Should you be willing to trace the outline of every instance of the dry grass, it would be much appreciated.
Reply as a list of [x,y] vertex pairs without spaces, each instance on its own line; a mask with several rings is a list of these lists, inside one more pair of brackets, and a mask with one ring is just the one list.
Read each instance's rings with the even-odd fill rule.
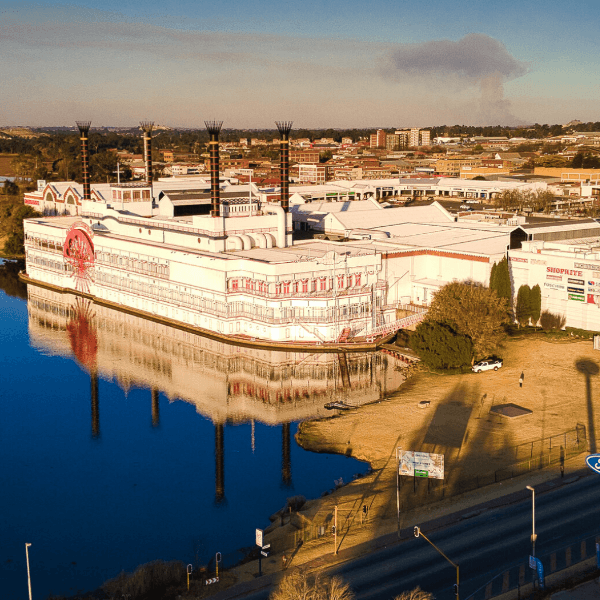
[[19,155],[15,154],[8,154],[0,153],[0,176],[11,177],[15,176],[16,174],[12,165],[12,161]]

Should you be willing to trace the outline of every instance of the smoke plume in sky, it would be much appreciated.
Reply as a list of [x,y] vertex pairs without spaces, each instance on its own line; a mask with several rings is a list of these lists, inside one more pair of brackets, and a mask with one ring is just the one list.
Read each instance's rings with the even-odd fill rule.
[[413,44],[401,44],[389,52],[384,70],[384,75],[399,81],[405,80],[407,76],[414,78],[429,78],[433,89],[439,92],[439,86],[455,80],[462,87],[479,88],[480,96],[478,106],[480,122],[493,123],[513,123],[519,121],[511,112],[510,101],[504,98],[504,83],[526,74],[527,68],[526,64],[512,56],[503,43],[485,34],[470,34],[457,41],[445,40],[436,40]]

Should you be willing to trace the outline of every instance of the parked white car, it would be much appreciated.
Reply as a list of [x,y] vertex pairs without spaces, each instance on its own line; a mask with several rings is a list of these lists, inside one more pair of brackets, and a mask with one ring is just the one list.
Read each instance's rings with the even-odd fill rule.
[[496,371],[503,366],[503,361],[499,359],[487,359],[478,362],[473,365],[472,370],[475,373],[480,373],[483,371],[492,370]]

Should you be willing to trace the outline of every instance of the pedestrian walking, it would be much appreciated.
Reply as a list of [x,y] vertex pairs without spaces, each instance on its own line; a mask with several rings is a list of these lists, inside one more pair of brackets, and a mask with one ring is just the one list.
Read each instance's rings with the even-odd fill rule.
[[524,380],[524,373],[522,372],[519,379],[519,386],[522,388]]

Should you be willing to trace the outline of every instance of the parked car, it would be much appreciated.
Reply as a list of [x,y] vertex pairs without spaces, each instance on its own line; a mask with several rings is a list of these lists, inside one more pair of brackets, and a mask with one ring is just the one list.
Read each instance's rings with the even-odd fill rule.
[[503,366],[503,361],[500,359],[491,358],[484,360],[478,362],[473,365],[472,370],[475,373],[480,373],[483,371],[492,370],[496,371]]

